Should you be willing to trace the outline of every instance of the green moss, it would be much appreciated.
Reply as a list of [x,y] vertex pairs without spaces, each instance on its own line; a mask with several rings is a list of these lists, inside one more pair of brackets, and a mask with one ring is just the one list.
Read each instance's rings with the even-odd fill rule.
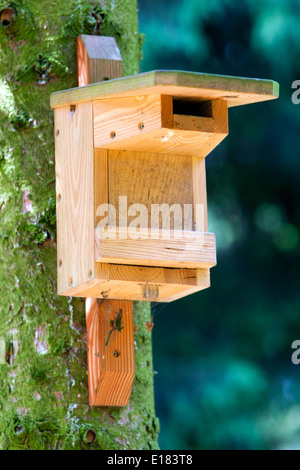
[[51,369],[51,365],[41,358],[37,356],[32,362],[30,366],[30,375],[34,382],[44,385],[49,384],[49,373]]
[[110,22],[108,13],[103,5],[98,5],[91,1],[83,5],[78,2],[78,4],[74,9],[73,13],[69,17],[63,29],[63,35],[76,39],[80,34],[86,34],[90,35],[95,34],[99,34],[104,28],[107,22]]
[[71,345],[71,341],[69,325],[66,323],[59,327],[57,335],[55,331],[49,336],[48,341],[50,348],[51,355],[52,354],[56,356],[65,353],[70,349]]
[[15,450],[44,450],[45,446],[44,440],[39,430],[37,425],[32,421],[26,417],[22,419],[15,418],[11,424],[7,427],[5,434],[4,445],[4,449]]

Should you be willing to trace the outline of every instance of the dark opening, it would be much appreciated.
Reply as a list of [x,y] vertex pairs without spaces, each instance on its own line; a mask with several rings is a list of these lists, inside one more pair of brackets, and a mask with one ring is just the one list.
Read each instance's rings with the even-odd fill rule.
[[1,24],[3,27],[7,27],[10,25],[14,18],[16,14],[15,10],[12,8],[6,8],[0,11],[0,20]]
[[23,431],[23,427],[20,425],[16,425],[14,429],[16,434],[21,434]]
[[93,430],[89,429],[86,433],[86,440],[88,444],[91,444],[95,442],[96,438],[96,434]]
[[181,99],[173,98],[173,114],[184,115],[203,117],[211,118],[213,117],[212,106],[212,101],[201,101],[185,100]]

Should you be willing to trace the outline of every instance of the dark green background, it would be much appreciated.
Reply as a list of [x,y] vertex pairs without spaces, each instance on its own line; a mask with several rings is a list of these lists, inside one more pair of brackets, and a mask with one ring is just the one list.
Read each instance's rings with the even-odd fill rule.
[[140,70],[173,69],[270,79],[280,82],[280,100],[234,108],[229,111],[230,134],[207,159],[209,230],[216,233],[218,264],[211,272],[211,288],[170,304],[154,304],[154,366],[158,373],[155,377],[156,410],[161,422],[160,447],[167,449],[300,449],[300,367],[291,363],[292,341],[300,339],[299,244],[300,191],[300,107],[291,102],[293,80],[300,80],[300,0],[160,0],[139,0],[139,30],[147,36]]

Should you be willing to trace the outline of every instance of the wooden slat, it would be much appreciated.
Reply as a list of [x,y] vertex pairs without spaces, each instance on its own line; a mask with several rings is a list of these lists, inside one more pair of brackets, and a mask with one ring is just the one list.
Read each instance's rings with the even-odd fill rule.
[[102,299],[106,299],[108,295],[109,300],[116,299],[132,301],[142,301],[169,302],[181,298],[209,287],[209,270],[204,270],[200,270],[203,274],[203,283],[197,286],[162,284],[159,285],[158,297],[154,299],[154,298],[145,297],[143,286],[145,285],[145,281],[141,282],[113,280],[108,281],[102,280],[103,281],[98,280],[92,283],[88,282],[80,286],[80,292],[75,292],[68,294],[74,297],[96,297]]
[[151,284],[159,285],[159,294],[155,302],[168,302],[172,299],[180,298],[195,292],[205,289],[210,286],[210,280],[209,269],[185,269],[139,266],[118,265],[114,264],[96,263],[95,270],[95,279],[84,283],[64,293],[65,296],[80,297],[91,297],[127,300],[141,300],[150,301],[154,299],[145,298],[143,294],[143,286]]
[[56,173],[57,213],[57,229],[58,293],[61,294],[89,280],[93,276],[94,262],[93,232],[94,220],[93,184],[94,180],[93,167],[93,150],[92,103],[80,103],[73,110],[68,106],[55,110],[55,139]]
[[[209,102],[212,109],[212,117],[172,114],[172,97],[166,96],[150,95],[152,96],[131,97],[106,100],[98,100],[94,102],[94,145],[98,148],[102,147],[113,149],[182,155],[193,155],[201,157],[207,156],[228,134],[228,119],[227,102],[222,100],[214,100]],[[189,107],[188,100],[185,106],[185,113],[194,112],[193,107]]]
[[158,285],[159,289],[158,296],[155,300],[157,302],[168,302],[172,299],[180,298],[209,287],[210,285],[210,274],[208,269],[183,269],[156,267],[120,265],[99,263],[96,263],[95,270],[95,276],[96,278],[68,291],[63,295],[78,297],[91,297],[115,299],[153,301],[153,299],[145,298],[144,293],[143,286],[151,284]]
[[[91,406],[124,406],[128,404],[134,377],[134,358],[132,301],[104,300],[100,302],[91,293],[83,292],[85,286],[94,287],[102,283],[102,279],[97,279],[98,273],[90,270],[88,276],[94,278],[80,285],[80,295],[86,295],[86,312],[88,359],[89,402]],[[123,74],[123,63],[114,38],[91,36],[81,36],[77,41],[79,85],[85,85],[97,80],[115,78]],[[97,224],[97,209],[99,205],[108,203],[108,164],[107,151],[94,149],[93,154],[92,177],[89,182],[91,193],[88,199],[89,203],[93,208],[93,225],[89,225],[89,231]],[[122,328],[111,335],[111,324],[120,313],[122,318],[121,324]],[[106,279],[109,267],[103,267],[101,275]],[[94,126],[90,130],[93,136]],[[79,225],[80,229],[88,230]]]
[[214,134],[212,133],[184,130],[162,128],[160,129],[146,132],[137,136],[127,138],[117,142],[112,142],[106,145],[106,148],[114,150],[123,150],[170,154],[174,155],[206,157],[226,136],[228,134]]
[[95,225],[96,227],[100,219],[100,215],[98,212],[99,207],[104,204],[108,204],[109,198],[108,189],[108,153],[107,149],[94,149],[94,201]]
[[[193,286],[198,286],[198,269],[185,269],[163,268],[156,267],[134,266],[110,264],[109,267],[109,280],[117,280],[143,283],[162,284]],[[101,264],[101,271],[106,265]]]
[[62,295],[77,297],[92,297],[116,299],[125,300],[144,300],[151,301],[151,299],[143,297],[143,286],[151,284],[159,285],[159,294],[155,302],[166,302],[169,297],[179,298],[194,292],[204,289],[210,286],[209,275],[209,269],[183,269],[140,266],[134,266],[100,263],[96,263],[95,270],[95,279],[86,282],[77,287],[69,290]]
[[[132,302],[113,300],[108,301],[104,300],[100,301],[95,298],[90,298],[86,300],[86,311],[88,360],[89,404],[92,406],[126,406],[129,400],[135,369],[134,358],[133,325]],[[121,331],[115,331],[110,334],[112,327],[110,322],[115,320],[117,315],[121,312],[121,317],[122,327]]]
[[204,158],[192,157],[192,170],[193,192],[193,230],[204,232],[208,232],[207,202],[206,181],[206,175],[205,160]]
[[279,83],[269,80],[267,80],[217,75],[178,71],[154,71],[131,76],[78,88],[76,88],[54,93],[51,96],[51,106],[56,107],[83,101],[88,101],[103,98],[112,98],[121,96],[152,95],[150,94],[197,98],[200,99],[223,99],[228,101],[228,107],[243,105],[278,98],[279,94]]
[[148,130],[160,129],[162,126],[161,96],[157,95],[147,95],[149,96],[128,97],[116,99],[100,100],[93,101],[94,123],[94,146],[109,148],[109,144],[121,142],[126,138],[143,135]]
[[[189,157],[178,158],[176,155],[159,154],[147,152],[136,152],[108,150],[109,174],[109,201],[116,209],[116,221],[117,225],[124,225],[124,222],[119,219],[119,196],[127,196],[127,207],[132,209],[134,204],[140,204],[144,206],[148,212],[148,216],[144,222],[140,217],[141,227],[151,227],[151,205],[155,204],[159,205],[166,204],[171,207],[174,204],[180,205],[183,215],[185,203],[192,205],[193,199],[193,183],[192,162]],[[130,224],[138,215],[133,213],[128,215],[128,219],[125,225]],[[174,219],[172,210],[170,216],[171,225]],[[167,221],[162,220],[162,225]]]
[[171,237],[168,236],[167,231],[163,230],[152,230],[151,231],[140,229],[141,238],[135,239],[126,227],[107,227],[103,228],[99,227],[95,229],[95,261],[103,263],[110,263],[152,266],[191,268],[209,268],[216,265],[216,254],[215,235],[211,233],[188,232],[170,231]]
[[112,37],[84,35],[80,35],[77,39],[77,52],[78,74],[78,81],[79,87],[104,80],[123,76],[123,62],[118,47],[114,38]]

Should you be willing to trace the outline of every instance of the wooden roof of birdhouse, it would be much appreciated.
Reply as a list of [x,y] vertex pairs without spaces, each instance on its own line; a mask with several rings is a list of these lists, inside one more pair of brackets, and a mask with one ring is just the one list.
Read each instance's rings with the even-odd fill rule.
[[279,83],[270,80],[236,77],[180,71],[153,71],[144,73],[101,82],[53,93],[50,102],[52,108],[58,107],[81,102],[104,98],[117,98],[121,96],[151,95],[169,95],[186,99],[201,100],[223,99],[228,101],[228,107],[244,105],[278,98],[279,94]]

